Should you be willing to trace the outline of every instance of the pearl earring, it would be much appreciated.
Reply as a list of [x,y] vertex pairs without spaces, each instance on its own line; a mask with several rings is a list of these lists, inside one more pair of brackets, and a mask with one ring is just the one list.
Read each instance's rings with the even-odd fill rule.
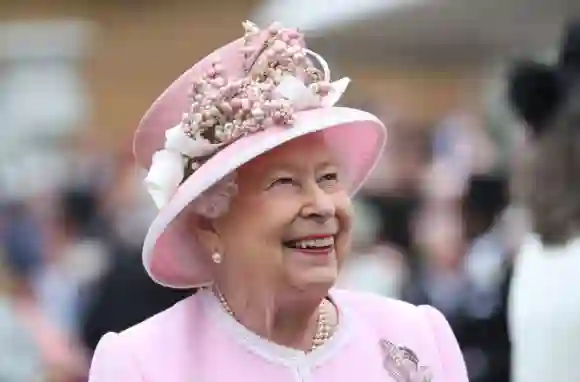
[[215,251],[212,255],[212,261],[217,264],[220,264],[222,260],[222,257],[220,253],[216,252]]

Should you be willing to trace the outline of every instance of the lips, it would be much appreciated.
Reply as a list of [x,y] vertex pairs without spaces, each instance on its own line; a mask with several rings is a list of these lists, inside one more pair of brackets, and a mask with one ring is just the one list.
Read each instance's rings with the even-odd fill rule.
[[301,252],[311,254],[328,254],[333,250],[334,246],[334,236],[330,235],[318,235],[314,236],[310,236],[284,242],[285,246],[291,249],[299,250]]

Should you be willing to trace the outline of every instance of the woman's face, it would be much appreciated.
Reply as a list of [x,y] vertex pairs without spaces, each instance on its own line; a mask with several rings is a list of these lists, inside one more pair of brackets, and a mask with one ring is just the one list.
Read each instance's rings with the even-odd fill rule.
[[352,213],[351,203],[336,161],[327,147],[322,136],[314,134],[294,140],[257,158],[238,170],[238,194],[233,198],[228,213],[214,221],[214,240],[224,260],[216,266],[216,277],[219,281],[231,283],[235,280],[246,285],[253,283],[258,287],[266,286],[277,290],[290,288],[299,291],[308,291],[314,288],[328,288],[334,284],[341,264],[349,249]]

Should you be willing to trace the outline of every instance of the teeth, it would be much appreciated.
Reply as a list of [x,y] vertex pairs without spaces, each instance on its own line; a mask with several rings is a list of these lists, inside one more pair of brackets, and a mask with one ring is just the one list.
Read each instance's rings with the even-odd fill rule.
[[311,240],[304,240],[296,242],[295,245],[298,248],[313,248],[328,247],[333,245],[334,243],[334,239],[331,235],[330,237]]

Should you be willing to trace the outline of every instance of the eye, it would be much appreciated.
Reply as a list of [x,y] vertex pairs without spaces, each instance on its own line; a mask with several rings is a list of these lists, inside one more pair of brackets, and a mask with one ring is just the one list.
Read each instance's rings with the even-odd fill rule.
[[338,180],[338,173],[334,172],[323,175],[319,180],[319,182],[332,183],[336,183]]
[[285,186],[289,185],[292,186],[296,184],[296,182],[293,178],[289,177],[279,177],[281,178],[277,178],[274,182],[271,183],[270,188],[274,187],[275,186]]

